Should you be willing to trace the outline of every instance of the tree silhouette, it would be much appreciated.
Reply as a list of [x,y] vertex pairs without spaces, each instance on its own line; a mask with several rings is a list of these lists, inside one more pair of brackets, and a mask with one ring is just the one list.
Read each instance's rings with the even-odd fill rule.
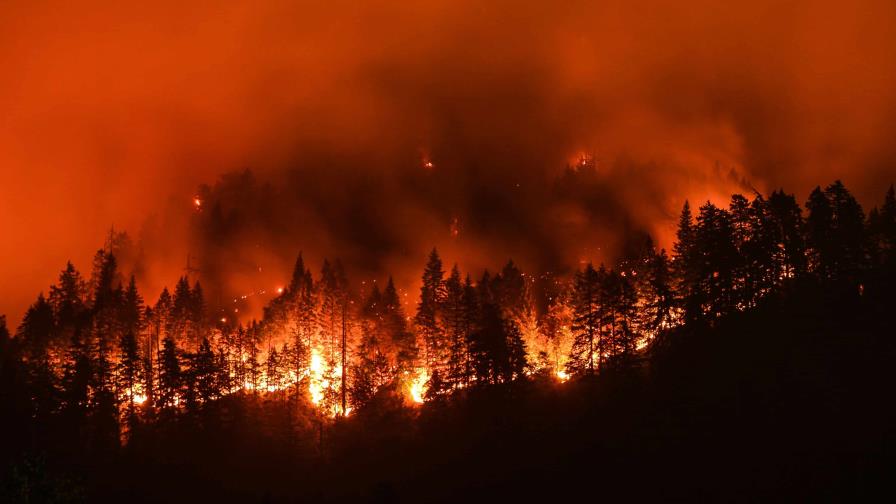
[[574,339],[567,366],[567,372],[578,374],[585,373],[592,375],[599,367],[602,356],[603,345],[601,330],[603,311],[601,296],[601,276],[589,262],[584,269],[576,273],[572,303],[573,307],[573,321],[572,328]]
[[439,313],[445,294],[445,289],[443,279],[442,263],[437,251],[433,249],[430,254],[423,274],[420,298],[414,320],[423,348],[423,363],[429,369],[442,369],[447,361],[447,348]]

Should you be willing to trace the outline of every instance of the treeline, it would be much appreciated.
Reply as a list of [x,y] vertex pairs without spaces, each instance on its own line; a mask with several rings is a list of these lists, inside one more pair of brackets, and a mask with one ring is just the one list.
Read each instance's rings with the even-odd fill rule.
[[126,281],[119,270],[113,246],[98,251],[88,279],[69,263],[46,295],[39,295],[12,336],[0,318],[0,402],[8,407],[12,431],[24,434],[7,445],[7,463],[26,452],[52,445],[64,446],[73,458],[83,453],[114,454],[144,427],[185,419],[214,417],[216,402],[225,397],[277,393],[303,418],[317,414],[320,420],[365,409],[378,395],[391,394],[411,400],[443,401],[458,391],[543,377],[555,379],[637,370],[650,350],[666,345],[676,326],[713,326],[728,315],[758,307],[768,296],[808,284],[864,295],[891,291],[896,268],[896,197],[891,186],[881,206],[866,214],[840,181],[812,192],[803,210],[793,196],[778,190],[767,197],[734,195],[727,209],[707,202],[694,214],[686,202],[682,210],[674,249],[668,254],[649,242],[611,266],[587,264],[570,278],[549,273],[525,274],[511,260],[499,273],[473,278],[454,265],[447,273],[435,249],[426,264],[414,313],[406,313],[404,299],[390,278],[382,290],[377,283],[359,291],[352,288],[339,262],[325,261],[316,279],[299,254],[290,283],[265,307],[263,319],[243,325],[209,308],[200,284],[181,277],[172,293],[165,289],[154,304],[145,303],[132,276]]

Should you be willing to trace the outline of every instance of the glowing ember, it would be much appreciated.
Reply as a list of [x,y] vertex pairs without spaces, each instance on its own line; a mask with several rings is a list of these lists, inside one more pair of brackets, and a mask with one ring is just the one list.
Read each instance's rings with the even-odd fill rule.
[[557,370],[555,374],[555,375],[559,381],[564,382],[566,381],[570,378],[568,373],[563,370]]
[[460,224],[459,220],[456,216],[454,219],[453,217],[450,227],[450,233],[452,238],[457,238],[460,232]]
[[196,210],[200,210],[202,206],[202,200],[197,196],[193,198],[193,204]]
[[282,287],[278,287],[276,290],[278,294],[282,294],[284,292],[284,288]]

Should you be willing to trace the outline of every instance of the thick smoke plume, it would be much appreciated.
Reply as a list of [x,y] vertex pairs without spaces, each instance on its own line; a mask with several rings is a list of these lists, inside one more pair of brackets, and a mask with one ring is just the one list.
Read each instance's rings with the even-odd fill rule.
[[111,226],[128,230],[143,253],[138,271],[142,285],[153,295],[182,273],[189,253],[220,304],[231,295],[271,288],[284,280],[299,249],[318,267],[324,256],[341,259],[360,282],[391,273],[410,290],[427,250],[434,246],[466,269],[494,268],[511,256],[533,272],[576,267],[581,260],[609,260],[648,233],[668,247],[675,215],[684,199],[724,201],[733,193],[787,188],[803,199],[810,188],[840,177],[867,204],[876,203],[895,176],[896,85],[894,2],[680,2],[460,2],[156,2],[142,7],[101,2],[11,2],[0,19],[0,209],[3,247],[0,251],[0,309],[16,320],[37,289],[49,284],[68,258],[83,270]]

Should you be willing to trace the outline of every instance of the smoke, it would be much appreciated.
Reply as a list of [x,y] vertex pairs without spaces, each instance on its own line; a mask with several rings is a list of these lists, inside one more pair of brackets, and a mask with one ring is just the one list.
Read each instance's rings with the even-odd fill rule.
[[[574,267],[582,260],[608,260],[646,232],[668,247],[675,215],[684,199],[726,201],[731,192],[785,188],[803,197],[810,188],[840,177],[868,205],[876,204],[895,175],[896,147],[890,137],[896,123],[896,69],[892,31],[896,7],[888,1],[840,2],[641,2],[377,2],[157,2],[144,6],[105,3],[9,2],[0,23],[0,155],[0,228],[5,230],[0,257],[0,309],[15,321],[38,289],[51,283],[68,258],[83,270],[110,227],[129,230],[144,250],[140,281],[150,299],[182,273],[189,252],[217,299],[270,287],[284,281],[300,249],[317,268],[324,256],[341,258],[355,278],[368,281],[392,272],[410,289],[428,249],[437,245],[447,260],[477,272],[512,257],[532,271]],[[190,202],[202,183],[211,184],[199,213]],[[595,170],[573,170],[582,154],[595,157]],[[238,178],[244,168],[252,169],[254,183]]]

